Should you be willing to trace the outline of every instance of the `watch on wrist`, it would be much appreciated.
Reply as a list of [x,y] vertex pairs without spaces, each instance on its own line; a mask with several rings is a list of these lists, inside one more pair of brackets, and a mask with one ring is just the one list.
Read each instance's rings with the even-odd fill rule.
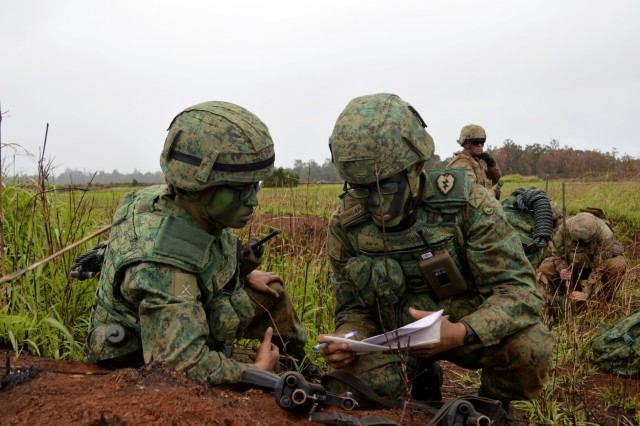
[[464,346],[469,346],[478,343],[480,343],[480,340],[478,336],[473,329],[469,324],[463,321],[461,323],[465,326],[466,332],[464,339]]

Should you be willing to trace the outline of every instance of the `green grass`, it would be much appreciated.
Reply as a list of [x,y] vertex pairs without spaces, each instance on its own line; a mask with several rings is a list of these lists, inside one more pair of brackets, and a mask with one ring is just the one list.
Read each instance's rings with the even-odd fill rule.
[[[0,286],[0,347],[9,347],[19,352],[23,350],[55,359],[84,359],[86,334],[97,280],[79,281],[67,278],[71,263],[79,254],[91,250],[97,243],[106,239],[106,234],[60,256],[33,271]],[[40,194],[37,187],[5,182],[3,197],[5,252],[4,262],[7,273],[23,268],[108,225],[118,203],[125,193],[136,188],[95,189],[68,191],[61,189]],[[584,389],[597,370],[584,361],[581,355],[589,338],[602,321],[612,322],[640,307],[640,286],[638,280],[638,258],[628,250],[630,270],[615,303],[606,306],[596,305],[586,312],[568,317],[563,326],[553,329],[558,340],[552,377],[542,396],[534,401],[515,403],[518,408],[527,412],[534,424],[587,424],[588,409],[575,401],[575,389]],[[308,353],[319,363],[324,363],[310,349],[318,334],[331,332],[333,303],[329,281],[330,270],[322,239],[313,235],[293,237],[284,233],[267,243],[262,269],[274,271],[281,276],[309,335]],[[242,240],[267,234],[277,222],[295,228],[291,218],[311,216],[326,222],[338,203],[341,186],[308,184],[295,188],[264,188],[259,195],[260,205],[251,226],[237,232]],[[575,214],[582,207],[601,207],[615,224],[616,232],[629,247],[640,237],[640,197],[636,182],[589,182],[569,181],[564,184],[567,215]],[[619,389],[613,387],[599,390],[609,407],[638,413],[638,398],[622,398]],[[519,187],[545,189],[546,181],[518,176],[506,176],[503,197]],[[549,181],[548,188],[549,196],[562,206],[562,181]],[[456,378],[463,387],[478,380],[474,374]]]

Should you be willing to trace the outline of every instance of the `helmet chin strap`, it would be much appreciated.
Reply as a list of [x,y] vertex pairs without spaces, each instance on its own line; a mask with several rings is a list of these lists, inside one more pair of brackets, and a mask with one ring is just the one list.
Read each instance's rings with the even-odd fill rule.
[[421,192],[420,190],[423,186],[425,180],[424,176],[421,172],[417,173],[413,167],[411,171],[407,172],[407,179],[410,191],[410,194],[405,205],[406,213],[407,216],[411,215],[418,205],[421,200],[420,196]]
[[217,230],[221,225],[212,220],[207,209],[207,206],[210,202],[216,190],[215,186],[201,191],[196,192],[186,191],[180,189],[176,189],[179,194],[185,199],[196,207],[198,213],[201,219],[212,226]]

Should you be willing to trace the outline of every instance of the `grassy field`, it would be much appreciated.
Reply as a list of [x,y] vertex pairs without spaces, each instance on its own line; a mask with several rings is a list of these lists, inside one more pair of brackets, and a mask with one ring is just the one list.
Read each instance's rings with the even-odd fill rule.
[[[332,302],[329,284],[330,270],[324,250],[324,225],[337,204],[342,185],[308,185],[292,188],[266,188],[259,194],[260,204],[252,225],[237,232],[242,239],[265,234],[274,227],[282,230],[283,234],[267,245],[263,267],[282,275],[298,312],[309,332],[311,347],[317,334],[332,331]],[[0,346],[57,359],[83,359],[85,355],[85,341],[96,280],[79,281],[67,278],[71,263],[79,255],[106,239],[106,234],[61,255],[19,278],[0,285]],[[2,275],[24,268],[109,224],[118,202],[130,188],[65,191],[61,189],[41,193],[34,187],[6,184],[3,193],[4,231],[5,251],[2,261]],[[566,211],[569,216],[586,206],[602,208],[615,224],[616,233],[625,244],[630,268],[622,290],[611,305],[593,309],[570,319],[572,327],[559,327],[554,330],[558,339],[557,365],[586,365],[571,371],[570,381],[577,383],[595,372],[579,358],[585,343],[601,321],[613,321],[640,307],[637,241],[640,235],[640,197],[636,182],[584,182],[572,181],[565,184]],[[554,378],[539,400],[524,406],[540,424],[580,424],[584,413],[558,396],[557,388],[563,384],[554,373]],[[508,194],[515,188],[536,186],[544,190],[547,182],[516,176],[504,177],[503,194]],[[562,205],[562,181],[549,181],[548,186],[549,197]],[[618,401],[615,389],[603,389],[610,394],[611,404],[627,404],[638,418],[639,401]]]

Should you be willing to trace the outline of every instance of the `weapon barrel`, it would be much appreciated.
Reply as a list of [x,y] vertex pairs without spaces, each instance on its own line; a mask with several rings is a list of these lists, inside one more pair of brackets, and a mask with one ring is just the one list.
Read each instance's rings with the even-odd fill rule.
[[252,244],[251,248],[255,250],[257,248],[265,243],[280,233],[279,229],[274,229],[273,231],[253,244]]

